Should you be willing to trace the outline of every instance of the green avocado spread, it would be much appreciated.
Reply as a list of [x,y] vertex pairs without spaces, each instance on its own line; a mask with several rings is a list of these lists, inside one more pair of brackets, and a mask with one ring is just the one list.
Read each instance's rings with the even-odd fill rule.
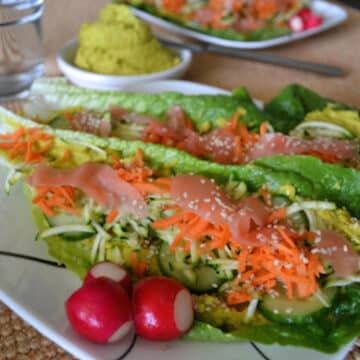
[[346,109],[336,109],[334,105],[328,104],[325,109],[321,110],[316,110],[308,113],[305,118],[305,121],[322,121],[332,123],[343,127],[348,130],[356,136],[360,138],[360,119],[359,114],[357,111]]
[[157,72],[165,70],[175,66],[180,62],[179,57],[175,55],[172,51],[162,46],[158,40],[154,38],[148,25],[133,15],[128,7],[124,5],[108,4],[100,13],[98,20],[93,23],[84,23],[81,27],[79,35],[79,47],[75,59],[75,65],[86,70],[97,73],[116,75],[137,75]]

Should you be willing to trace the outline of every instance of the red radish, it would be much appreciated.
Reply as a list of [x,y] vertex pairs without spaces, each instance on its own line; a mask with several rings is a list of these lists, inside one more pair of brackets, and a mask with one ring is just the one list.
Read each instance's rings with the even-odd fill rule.
[[309,16],[310,16],[314,13],[312,11],[309,7],[305,7],[303,8],[296,13],[296,15],[301,17],[304,22],[306,22],[308,20]]
[[96,278],[102,277],[109,278],[120,284],[127,292],[131,297],[132,289],[132,281],[130,275],[121,267],[111,262],[105,262],[100,262],[94,265],[88,272],[84,280],[84,284]]
[[131,303],[128,295],[121,285],[110,279],[102,278],[98,278],[84,284],[69,297],[65,304],[68,319],[73,328],[81,335],[88,339],[98,343],[106,343],[118,341],[126,335],[133,327],[132,312]]
[[305,23],[306,30],[307,29],[311,29],[319,27],[322,23],[323,19],[319,16],[316,15],[312,13],[308,18]]
[[133,294],[134,316],[135,327],[137,334],[145,339],[159,341],[175,339],[185,334],[190,328],[193,322],[194,313],[191,294],[185,287],[176,280],[159,276],[144,279],[135,285]]
[[305,25],[304,21],[300,16],[296,15],[289,20],[288,25],[293,32],[296,33],[301,32],[305,30]]

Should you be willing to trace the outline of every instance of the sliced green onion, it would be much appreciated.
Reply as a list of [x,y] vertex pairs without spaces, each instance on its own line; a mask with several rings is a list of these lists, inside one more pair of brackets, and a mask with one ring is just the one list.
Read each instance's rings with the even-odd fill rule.
[[340,278],[329,279],[325,286],[326,288],[331,287],[340,287],[349,285],[353,283],[360,283],[360,275],[356,275],[352,276],[349,276],[344,278],[338,279]]
[[316,137],[327,137],[343,139],[351,139],[355,136],[349,131],[341,126],[326,122],[318,121],[310,121],[308,122],[303,122],[290,132],[290,135],[302,138],[306,137],[306,133],[311,137],[315,138]]
[[216,259],[212,260],[209,260],[209,264],[217,266],[222,270],[237,270],[238,268],[238,261],[234,260]]
[[96,232],[95,231],[93,227],[88,225],[63,225],[61,226],[53,227],[44,231],[39,234],[39,238],[43,239],[44,238],[61,234],[68,233],[74,233],[80,232],[92,234]]
[[309,228],[310,231],[314,231],[318,229],[319,228],[318,224],[318,220],[317,217],[312,210],[308,209],[304,209],[304,212],[308,220]]
[[336,204],[331,202],[321,201],[303,201],[305,202],[298,203],[294,203],[290,206],[287,209],[287,213],[285,215],[290,216],[298,212],[303,211],[307,209],[320,210],[335,210],[336,208]]
[[197,241],[195,240],[189,240],[191,241],[190,245],[190,249],[191,263],[195,264],[196,263],[197,263],[199,259],[199,255],[197,249]]
[[249,304],[247,308],[247,309],[244,321],[245,321],[245,323],[249,321],[254,315],[256,311],[257,306],[259,301],[258,299],[252,299]]
[[86,147],[92,150],[105,157],[107,156],[107,155],[106,151],[97,146],[93,145],[94,144],[84,143],[85,142],[71,140],[71,143]]

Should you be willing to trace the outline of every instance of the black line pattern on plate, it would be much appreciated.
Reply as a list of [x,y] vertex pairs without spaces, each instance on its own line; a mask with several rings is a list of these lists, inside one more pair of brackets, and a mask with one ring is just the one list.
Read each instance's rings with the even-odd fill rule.
[[261,357],[265,360],[272,360],[257,346],[254,342],[250,342],[250,343],[252,346]]
[[134,347],[137,340],[137,336],[134,332],[134,335],[131,343],[126,351],[118,358],[115,360],[121,360],[125,359],[126,356],[131,352]]
[[44,259],[28,255],[5,251],[0,251],[0,255],[5,256],[16,258],[19,258],[36,262],[41,263],[59,268],[65,268],[65,266],[54,261]]
[[[55,267],[60,268],[65,268],[65,266],[56,262],[28,255],[5,251],[0,251],[0,255],[10,257],[23,259],[36,262]],[[115,360],[123,360],[132,350],[135,345],[137,338],[137,337],[135,333],[130,344],[126,351],[118,358]]]

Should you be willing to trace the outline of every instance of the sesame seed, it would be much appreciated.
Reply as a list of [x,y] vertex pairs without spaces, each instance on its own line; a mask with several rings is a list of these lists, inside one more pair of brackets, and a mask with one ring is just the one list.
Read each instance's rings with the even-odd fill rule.
[[343,246],[343,250],[345,253],[348,252],[348,247],[349,246],[345,245]]

